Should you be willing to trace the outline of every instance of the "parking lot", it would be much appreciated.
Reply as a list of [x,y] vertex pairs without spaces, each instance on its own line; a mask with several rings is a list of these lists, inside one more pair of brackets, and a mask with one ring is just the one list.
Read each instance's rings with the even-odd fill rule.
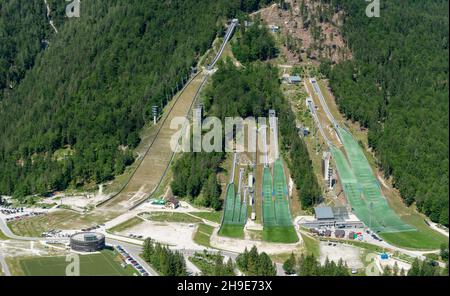
[[122,246],[118,245],[115,247],[126,263],[131,265],[143,276],[149,276],[149,272],[132,256],[122,247]]
[[41,234],[42,237],[53,238],[68,238],[74,234],[80,232],[100,232],[103,230],[104,224],[100,224],[88,228],[84,228],[79,230],[64,230],[52,229]]
[[0,212],[4,217],[5,221],[8,222],[17,221],[26,218],[38,216],[46,214],[46,212],[44,211],[39,211],[28,209],[22,207],[14,208],[16,207],[5,206],[1,206],[0,208]]
[[327,257],[331,261],[338,262],[341,258],[345,264],[346,263],[349,268],[354,269],[360,269],[364,267],[364,265],[361,260],[361,249],[359,248],[344,244],[331,242],[320,242],[320,254],[321,252],[320,260],[323,265]]
[[379,245],[383,240],[377,235],[368,229],[357,228],[353,228],[349,229],[347,228],[331,227],[323,227],[319,228],[313,228],[309,229],[309,232],[319,237],[340,239],[355,240]]

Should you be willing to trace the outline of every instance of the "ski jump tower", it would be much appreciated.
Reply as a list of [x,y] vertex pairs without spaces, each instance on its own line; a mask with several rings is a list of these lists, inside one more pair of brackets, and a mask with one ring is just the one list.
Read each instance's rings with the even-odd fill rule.
[[273,154],[274,160],[275,160],[279,159],[279,155],[278,138],[278,128],[277,123],[278,120],[276,116],[276,111],[272,109],[270,110],[269,111],[269,122],[271,134],[270,144],[273,148]]
[[331,157],[331,153],[328,151],[327,151],[323,153],[322,164],[323,174],[326,186],[327,186],[327,188],[331,189],[333,185],[333,170],[330,164]]
[[264,167],[269,167],[269,161],[268,156],[269,150],[267,144],[267,125],[264,123],[262,123],[259,129],[259,131],[262,143],[262,151],[261,151],[264,155],[264,159],[263,164],[264,162]]

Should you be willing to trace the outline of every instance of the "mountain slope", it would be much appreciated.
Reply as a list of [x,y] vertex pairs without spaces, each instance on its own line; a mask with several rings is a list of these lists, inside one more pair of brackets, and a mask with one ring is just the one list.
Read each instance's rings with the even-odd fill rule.
[[0,130],[2,134],[0,141],[0,194],[12,194],[21,197],[34,193],[43,193],[89,182],[102,182],[121,172],[133,159],[132,150],[139,142],[139,131],[145,123],[150,120],[151,105],[162,105],[170,91],[187,75],[199,56],[209,47],[220,26],[220,21],[234,14],[239,3],[224,1],[180,1],[97,0],[82,2],[81,18],[66,20],[47,50],[37,56],[34,66],[7,100],[0,102]]
[[364,126],[369,127],[369,143],[376,151],[380,164],[386,175],[392,175],[394,183],[408,205],[416,201],[419,209],[434,221],[448,226],[448,199],[449,185],[448,146],[449,142],[448,133],[448,93],[449,89],[448,78],[449,73],[448,30],[449,21],[448,2],[443,0],[423,1],[391,0],[381,2],[380,18],[368,18],[365,14],[366,3],[362,1],[338,0],[333,2],[337,9],[343,8],[347,15],[343,28],[343,32],[354,55],[354,59],[340,64],[333,68],[330,77],[330,85],[336,96],[340,109],[347,117],[361,122]]
[[25,76],[25,72],[33,67],[35,58],[38,53],[46,47],[46,41],[51,35],[50,27],[46,19],[46,11],[43,1],[37,1],[5,0],[0,0],[0,100],[9,93],[9,89],[14,88],[21,80]]

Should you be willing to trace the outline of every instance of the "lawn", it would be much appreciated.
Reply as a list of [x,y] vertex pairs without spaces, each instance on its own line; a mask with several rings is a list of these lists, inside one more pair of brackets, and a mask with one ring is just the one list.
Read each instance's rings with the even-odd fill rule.
[[378,235],[388,242],[394,245],[405,248],[418,249],[439,249],[442,243],[448,243],[448,238],[435,232],[431,231],[420,231],[399,232],[393,233],[382,233]]
[[220,230],[218,234],[221,236],[224,236],[234,238],[244,238],[244,233],[243,226],[241,225],[222,225]]
[[0,229],[0,240],[7,240],[10,238],[6,237],[6,236]]
[[195,243],[206,247],[210,247],[210,238],[214,230],[214,227],[201,223],[198,227],[193,239]]
[[425,222],[425,216],[417,211],[414,204],[408,207],[403,202],[397,191],[392,189],[389,190],[382,186],[384,192],[387,198],[389,204],[400,217],[405,222],[415,227],[417,231],[390,233],[380,233],[380,236],[388,242],[399,247],[413,249],[422,249],[426,250],[435,249],[439,249],[442,243],[448,243],[448,238],[440,233],[430,228]]
[[77,219],[80,215],[79,213],[67,210],[60,210],[47,215],[38,216],[36,217],[26,218],[17,221],[9,222],[8,225],[12,232],[16,234],[21,236],[40,237],[42,233],[51,229],[55,229],[59,228],[67,223],[69,223],[73,220]]
[[222,216],[222,212],[220,211],[216,211],[218,212],[192,212],[191,214],[197,217],[213,222],[220,224],[221,222]]
[[263,231],[261,230],[253,230],[247,229],[247,234],[249,235],[250,239],[255,240],[259,240],[259,241],[263,240]]
[[[101,253],[89,255],[80,255],[80,276],[131,276],[138,273],[135,269],[128,264],[125,268],[121,266],[121,260],[117,252],[110,250],[103,250]],[[66,276],[66,267],[71,263],[66,261],[66,256],[58,256],[56,257],[39,257],[23,258],[19,260],[18,265],[20,265],[13,269],[16,275],[37,276]]]
[[184,213],[172,212],[148,212],[150,213],[145,213],[141,214],[141,217],[148,220],[160,222],[167,222],[188,223],[196,223],[203,222],[198,218],[191,216]]
[[138,217],[134,217],[128,220],[109,229],[109,231],[114,232],[112,233],[119,232],[120,232],[135,226],[140,224],[144,222],[144,221],[142,218]]
[[306,252],[308,255],[311,254],[318,258],[320,257],[320,250],[319,241],[316,239],[305,234],[302,234],[302,238],[304,243],[304,245]]
[[295,243],[299,240],[295,229],[294,226],[265,226],[263,230],[263,240],[270,242],[279,243]]

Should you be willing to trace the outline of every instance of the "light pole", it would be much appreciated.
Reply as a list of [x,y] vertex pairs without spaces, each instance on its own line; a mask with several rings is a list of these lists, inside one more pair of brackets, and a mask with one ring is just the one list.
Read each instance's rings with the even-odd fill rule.
[[157,116],[157,112],[158,108],[155,104],[154,106],[152,106],[153,119],[155,126],[156,124]]

